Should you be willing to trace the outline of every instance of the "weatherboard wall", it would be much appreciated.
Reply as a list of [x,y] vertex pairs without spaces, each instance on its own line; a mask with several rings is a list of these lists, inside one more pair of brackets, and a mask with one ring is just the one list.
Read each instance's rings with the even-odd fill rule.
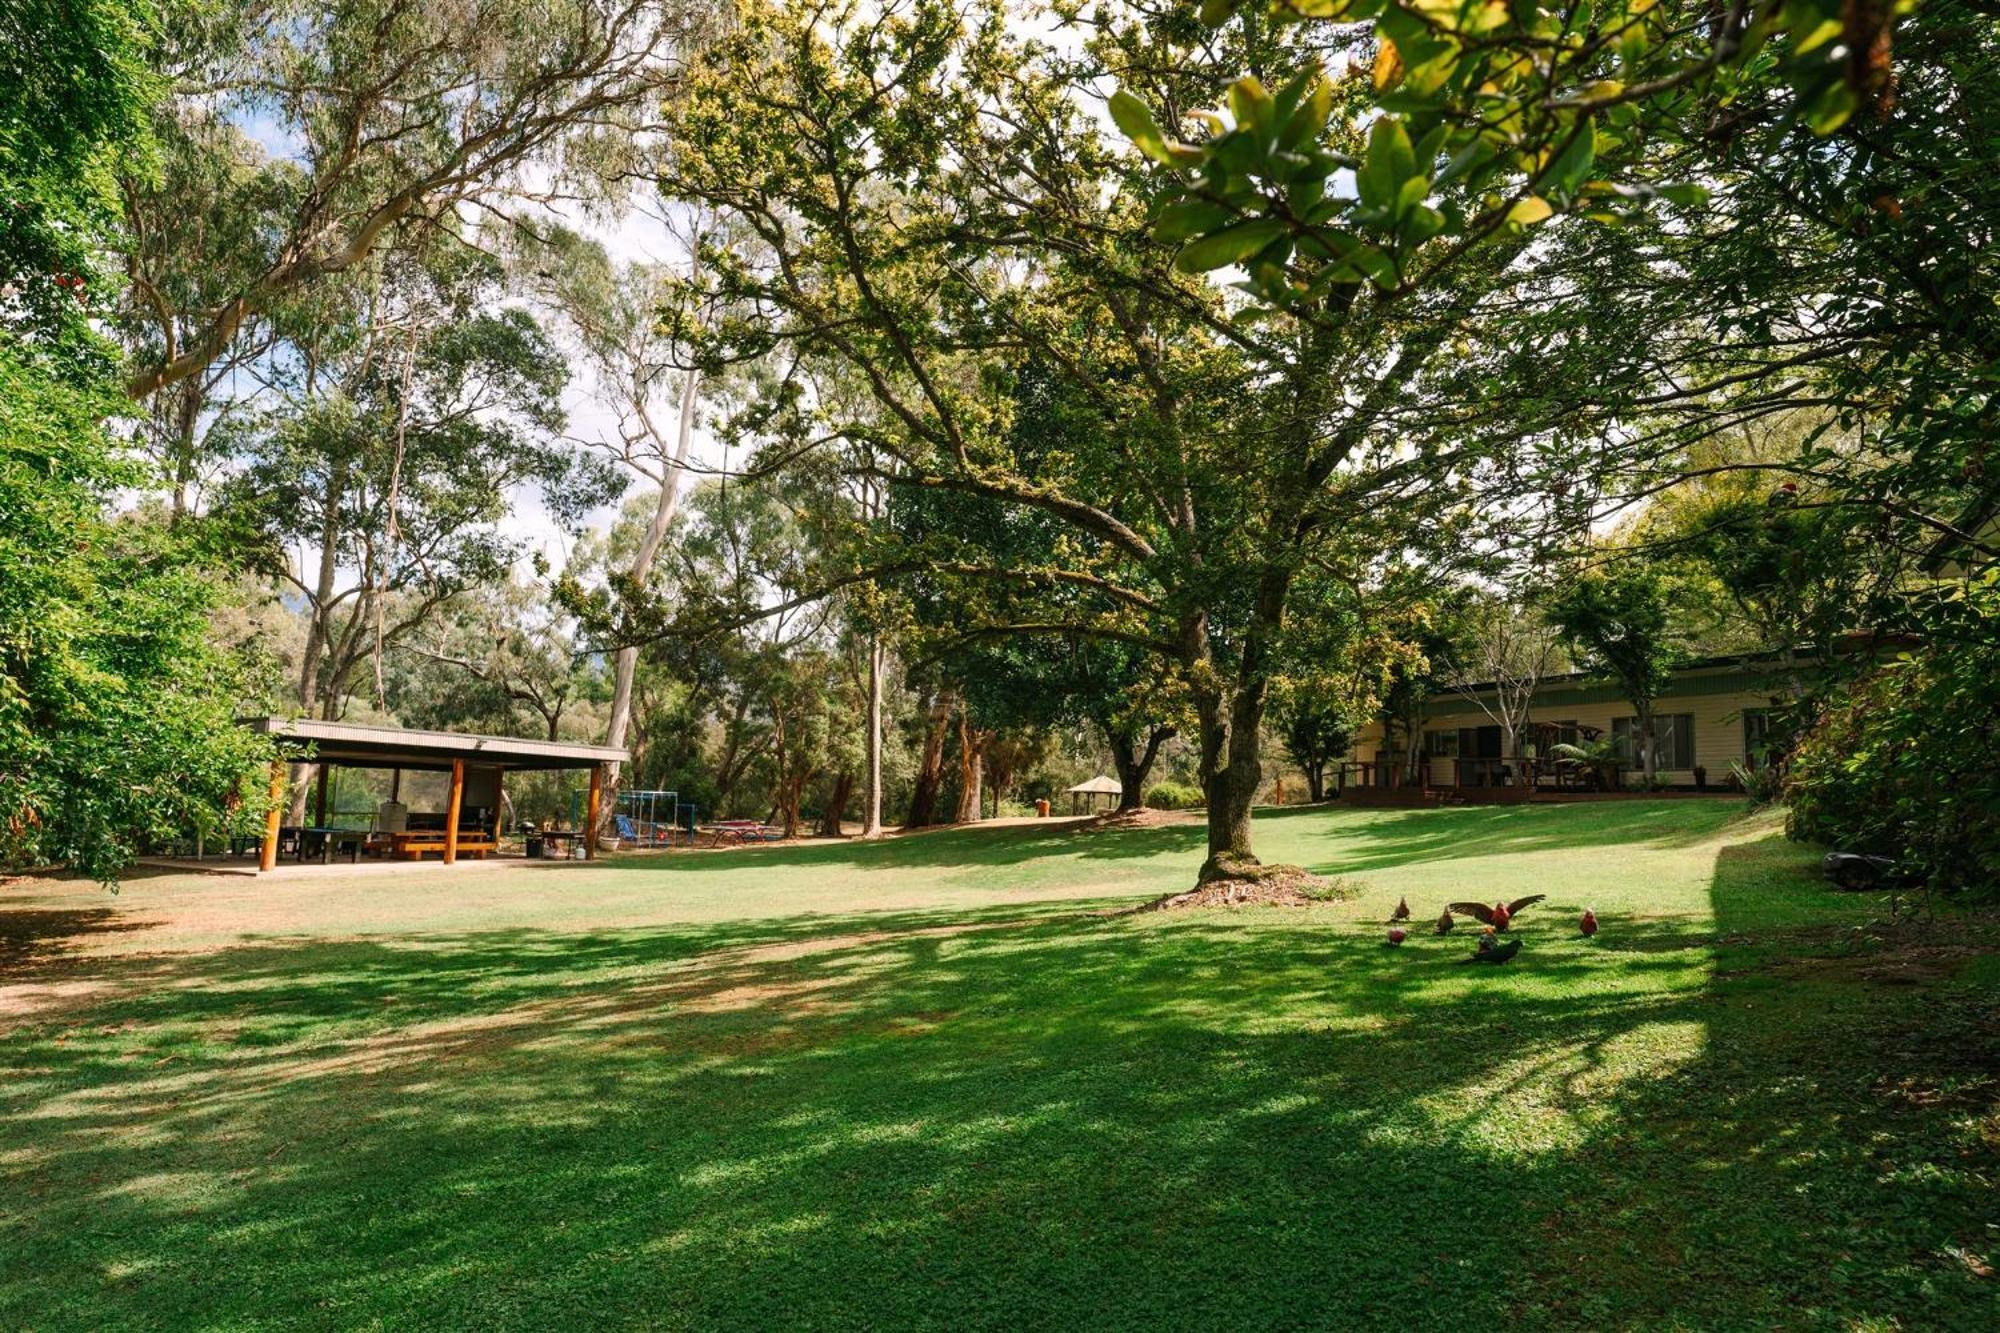
[[[1731,765],[1745,759],[1746,742],[1743,718],[1745,712],[1771,706],[1775,686],[1767,671],[1722,670],[1688,674],[1676,679],[1655,703],[1655,714],[1689,714],[1692,719],[1694,762],[1705,769],[1709,783],[1720,785],[1728,780]],[[1537,692],[1531,711],[1533,723],[1575,723],[1610,735],[1615,719],[1633,716],[1634,710],[1614,686],[1566,679]],[[1449,692],[1434,699],[1425,716],[1425,731],[1493,726],[1493,719],[1463,695]],[[1360,762],[1373,762],[1381,746],[1384,727],[1378,721],[1363,728],[1349,759]],[[1440,757],[1431,761],[1431,783],[1435,786],[1457,785],[1457,762]],[[1675,785],[1693,785],[1694,774],[1691,768],[1660,770],[1660,779]]]

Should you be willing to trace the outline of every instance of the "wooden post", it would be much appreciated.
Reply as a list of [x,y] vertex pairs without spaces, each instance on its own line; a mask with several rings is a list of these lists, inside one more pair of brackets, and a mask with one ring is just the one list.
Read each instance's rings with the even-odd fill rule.
[[392,802],[400,802],[400,793],[403,771],[399,766],[392,770],[392,780],[389,800]]
[[316,823],[321,827],[327,827],[330,766],[323,762],[317,765],[316,786]]
[[462,806],[465,774],[464,760],[454,760],[452,765],[443,856],[443,863],[447,865],[455,863],[457,853],[458,829]]
[[603,765],[592,765],[586,807],[586,815],[584,831],[586,860],[594,860],[597,856],[597,833],[600,809]]
[[282,820],[287,768],[286,760],[276,759],[271,764],[270,804],[266,818],[266,827],[260,855],[259,872],[272,871],[276,865]]

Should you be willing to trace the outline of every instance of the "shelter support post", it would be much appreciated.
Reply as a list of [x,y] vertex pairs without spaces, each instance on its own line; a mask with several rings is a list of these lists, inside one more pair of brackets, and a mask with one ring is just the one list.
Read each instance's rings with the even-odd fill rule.
[[591,767],[584,828],[586,860],[596,860],[602,786],[603,765],[599,764]]
[[316,785],[315,816],[316,825],[326,828],[328,820],[330,765],[325,763],[317,764]]
[[275,759],[271,764],[270,803],[267,811],[264,838],[260,849],[259,872],[273,870],[276,865],[283,814],[283,803],[288,766],[284,759]]
[[454,864],[456,859],[465,779],[465,764],[463,760],[454,760],[452,764],[446,821],[445,842],[442,858],[444,865]]

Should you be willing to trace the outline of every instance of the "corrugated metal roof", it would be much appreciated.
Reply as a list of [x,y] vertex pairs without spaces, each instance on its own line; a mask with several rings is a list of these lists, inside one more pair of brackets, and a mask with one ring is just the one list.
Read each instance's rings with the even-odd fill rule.
[[239,719],[239,724],[254,732],[311,745],[314,757],[331,762],[417,768],[445,765],[458,760],[510,768],[535,769],[587,768],[600,763],[628,761],[630,752],[620,748],[532,739],[413,729],[302,718],[258,717]]

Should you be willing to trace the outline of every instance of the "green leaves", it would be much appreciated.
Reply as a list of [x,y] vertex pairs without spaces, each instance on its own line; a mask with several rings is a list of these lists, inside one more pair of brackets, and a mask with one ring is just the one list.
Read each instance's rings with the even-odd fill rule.
[[1127,90],[1120,89],[1109,99],[1109,111],[1116,125],[1132,143],[1148,156],[1165,165],[1174,165],[1173,156],[1169,153],[1165,137],[1147,104]]
[[1236,213],[1224,206],[1201,200],[1184,200],[1170,205],[1161,211],[1154,223],[1153,232],[1156,239],[1170,242],[1181,241],[1221,228],[1237,217]]
[[1542,191],[1569,197],[1576,193],[1587,180],[1595,163],[1596,153],[1596,136],[1593,118],[1587,114],[1580,117],[1576,128],[1543,174],[1540,183]]
[[1275,219],[1256,219],[1231,225],[1203,236],[1183,249],[1175,261],[1180,271],[1192,273],[1206,272],[1247,261],[1287,234],[1289,229],[1285,222]]
[[1415,149],[1398,117],[1385,115],[1377,119],[1370,131],[1364,163],[1356,174],[1358,192],[1363,205],[1393,212],[1399,205],[1404,184],[1415,175]]

